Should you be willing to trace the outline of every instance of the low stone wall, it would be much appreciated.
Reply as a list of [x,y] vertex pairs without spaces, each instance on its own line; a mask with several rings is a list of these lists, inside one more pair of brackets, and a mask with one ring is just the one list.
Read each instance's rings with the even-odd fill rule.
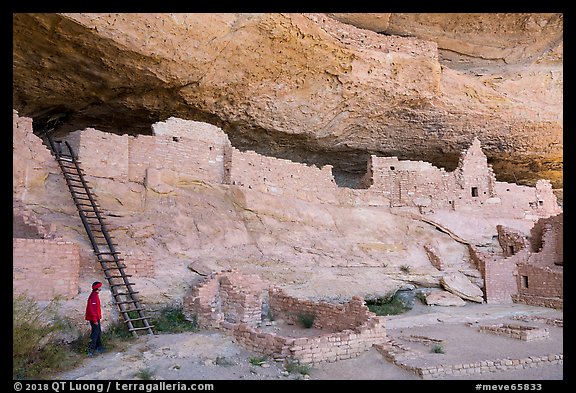
[[479,331],[491,333],[497,335],[519,339],[525,341],[530,341],[545,338],[549,336],[548,330],[534,326],[529,326],[513,324],[498,324],[496,325],[487,325],[479,327]]
[[364,301],[361,297],[355,296],[346,305],[332,304],[325,302],[314,302],[307,300],[298,299],[287,295],[279,288],[271,288],[269,291],[269,306],[274,315],[292,323],[297,323],[301,316],[309,316],[313,318],[313,322],[312,327],[334,331],[339,331],[347,329],[354,329],[369,319],[370,310],[364,305]]
[[480,361],[472,363],[466,363],[449,366],[436,366],[418,369],[416,373],[424,379],[432,379],[448,375],[457,376],[479,376],[483,374],[522,369],[527,369],[559,364],[563,365],[563,354],[549,354],[551,355],[534,356],[518,359],[510,359],[510,358]]
[[472,376],[481,377],[481,375],[488,373],[496,373],[505,371],[525,369],[555,365],[563,365],[563,354],[553,354],[538,356],[532,356],[516,359],[507,358],[503,359],[483,360],[470,363],[461,363],[453,365],[441,365],[426,367],[418,367],[411,365],[405,361],[418,357],[418,354],[414,352],[409,348],[398,343],[391,339],[387,339],[385,343],[373,346],[389,361],[397,366],[414,373],[424,379],[431,379],[440,378],[448,376]]
[[[210,274],[202,283],[192,288],[184,300],[184,313],[188,319],[195,319],[200,327],[222,329],[231,333],[241,345],[252,351],[279,359],[289,358],[299,362],[312,364],[325,361],[331,362],[354,357],[369,349],[373,344],[383,342],[386,338],[385,328],[378,317],[368,309],[361,297],[353,297],[351,301],[343,305],[298,299],[287,295],[280,289],[267,285],[255,276],[245,274],[232,270]],[[308,315],[313,317],[313,327],[324,331],[320,335],[311,337],[287,337],[259,329],[265,309],[276,318],[281,318],[289,324],[297,323],[300,315]]]
[[301,363],[315,364],[321,362],[333,362],[355,357],[368,350],[376,343],[384,341],[386,337],[385,329],[378,317],[372,317],[354,330],[348,329],[338,332],[324,334],[314,337],[303,337],[299,338],[285,337],[273,333],[263,332],[244,324],[234,324],[223,322],[219,326],[230,331],[241,345],[252,351],[279,359],[291,358]]
[[517,320],[526,321],[524,322],[533,321],[545,323],[549,325],[559,327],[563,327],[563,319],[561,318],[551,318],[532,315],[533,316],[522,315],[518,315],[520,316],[516,316],[512,317],[512,319]]
[[518,303],[525,304],[533,306],[550,308],[557,309],[563,309],[563,298],[551,298],[536,296],[531,296],[522,294],[512,295],[512,299],[514,303]]

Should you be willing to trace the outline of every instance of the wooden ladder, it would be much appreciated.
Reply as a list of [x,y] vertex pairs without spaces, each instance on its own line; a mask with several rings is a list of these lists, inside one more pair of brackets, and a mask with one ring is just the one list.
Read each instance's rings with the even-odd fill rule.
[[62,172],[87,234],[103,271],[116,304],[130,332],[136,337],[140,331],[154,334],[153,327],[149,322],[149,317],[145,315],[145,311],[137,297],[138,292],[133,290],[133,284],[129,279],[131,275],[126,274],[124,270],[126,266],[120,256],[120,252],[116,251],[114,243],[105,225],[106,217],[103,217],[99,206],[96,201],[96,197],[84,176],[80,163],[76,158],[69,143],[64,141],[68,153],[64,153],[60,141],[55,143],[47,131],[45,135],[49,143],[50,148],[57,161]]

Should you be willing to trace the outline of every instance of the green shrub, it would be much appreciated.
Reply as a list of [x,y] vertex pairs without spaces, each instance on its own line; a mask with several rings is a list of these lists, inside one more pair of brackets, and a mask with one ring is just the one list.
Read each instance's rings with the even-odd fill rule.
[[198,326],[196,320],[192,321],[188,321],[185,316],[181,307],[168,306],[161,310],[159,316],[155,318],[151,318],[151,324],[154,325],[154,329],[158,332],[171,333],[178,333],[190,331],[198,331]]
[[312,327],[315,320],[316,316],[315,314],[307,313],[297,314],[297,319],[301,326],[305,328],[310,328]]
[[249,363],[256,366],[259,366],[266,362],[267,358],[266,356],[251,356],[249,359]]
[[400,269],[402,272],[407,274],[410,273],[411,269],[412,268],[408,265],[402,265],[401,264]]
[[72,324],[66,319],[59,316],[57,312],[58,304],[58,299],[54,299],[45,307],[41,309],[35,300],[23,294],[13,298],[13,379],[40,379],[45,378],[52,373],[72,368],[78,362],[78,356],[73,353],[62,337],[72,330]]
[[437,343],[433,345],[431,351],[433,353],[444,354],[445,352],[444,347],[440,344]]
[[416,292],[415,297],[420,300],[421,303],[426,304],[427,304],[426,297],[427,299],[427,293],[423,291],[420,290]]
[[311,370],[310,366],[306,364],[302,364],[295,361],[290,360],[285,363],[285,369],[290,373],[299,373],[303,375],[309,375]]
[[367,300],[366,304],[369,310],[379,316],[396,315],[401,314],[411,309],[400,297],[395,294],[389,297],[381,297],[374,300]]

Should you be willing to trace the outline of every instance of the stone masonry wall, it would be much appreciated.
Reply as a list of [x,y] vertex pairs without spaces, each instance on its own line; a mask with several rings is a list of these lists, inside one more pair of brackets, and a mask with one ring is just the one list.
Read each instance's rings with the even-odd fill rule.
[[385,329],[378,317],[371,317],[353,329],[347,329],[337,332],[327,332],[319,336],[295,338],[278,336],[274,333],[262,332],[245,324],[222,324],[224,328],[230,330],[240,344],[252,351],[279,359],[291,358],[301,363],[314,364],[322,362],[333,362],[356,357],[368,350],[375,344],[385,341],[386,337]]
[[523,253],[507,258],[491,258],[489,257],[484,260],[484,289],[485,299],[488,304],[492,303],[496,304],[509,303],[513,303],[513,296],[518,293],[515,277],[517,273],[517,267],[516,263],[522,260],[527,256]]
[[488,374],[492,374],[496,376],[502,371],[511,370],[525,370],[552,365],[563,364],[563,354],[551,354],[540,356],[531,356],[523,358],[515,358],[493,359],[483,360],[470,363],[461,363],[453,365],[443,365],[418,367],[413,365],[411,361],[417,355],[411,349],[406,347],[392,339],[388,338],[384,343],[375,344],[374,347],[389,361],[399,367],[414,373],[425,380],[434,379],[442,377],[451,376],[457,377],[464,376],[479,379]]
[[288,160],[267,157],[251,151],[241,152],[236,149],[232,149],[232,164],[230,176],[232,184],[254,189],[262,192],[290,197],[294,197],[308,201],[317,201],[329,203],[337,202],[337,186],[332,175],[332,166],[326,165],[321,168],[293,162]]
[[425,244],[424,249],[432,266],[433,266],[440,271],[444,271],[444,264],[441,258],[440,258],[438,250],[433,246],[429,244]]
[[82,167],[89,176],[114,179],[120,181],[126,181],[128,178],[128,146],[129,138],[128,134],[120,135],[105,133],[92,128],[88,128],[80,131],[76,131],[67,135],[66,139],[81,162]]
[[[511,218],[535,219],[561,213],[549,181],[541,179],[534,187],[498,182],[480,147],[480,142],[476,139],[469,149],[463,152],[457,170],[448,173],[425,162],[417,161],[401,161],[394,157],[370,157],[368,174],[372,178],[362,181],[368,189],[350,190],[337,187],[329,165],[320,168],[260,155],[254,152],[240,152],[232,147],[225,133],[217,127],[204,123],[172,118],[153,126],[154,136],[133,136],[109,134],[90,129],[70,133],[66,138],[76,151],[89,176],[111,178],[121,181],[127,180],[143,184],[147,169],[165,169],[194,176],[201,181],[241,185],[273,194],[326,203],[417,207],[424,213],[429,209],[467,210],[481,208],[484,214],[501,216],[503,211]],[[31,134],[31,126],[14,112],[14,133],[30,128],[29,138],[35,138],[42,151],[32,153],[31,156],[43,153],[50,162],[50,154],[37,137]],[[31,177],[20,173],[15,177],[20,181]],[[27,168],[27,172],[42,168]]]
[[535,326],[530,326],[515,324],[497,324],[495,325],[482,325],[478,327],[479,331],[512,338],[525,341],[531,341],[544,339],[549,337],[549,330]]
[[368,189],[379,193],[390,200],[390,207],[418,207],[420,211],[425,213],[427,209],[443,209],[460,211],[481,210],[484,215],[501,217],[504,211],[508,217],[535,220],[539,217],[548,217],[561,211],[554,196],[550,182],[546,180],[540,180],[535,187],[530,187],[496,181],[492,168],[481,149],[479,140],[475,139],[469,149],[462,152],[458,166],[454,171],[447,173],[441,168],[437,168],[428,163],[420,161],[401,161],[394,157],[383,157],[371,156],[367,175],[362,182]]
[[515,230],[505,227],[502,225],[497,225],[496,227],[498,235],[498,241],[503,251],[503,255],[507,257],[514,255],[527,247],[527,243],[523,236]]
[[291,358],[303,363],[315,363],[325,361],[335,361],[354,357],[367,350],[375,343],[384,341],[386,337],[385,330],[379,318],[367,309],[362,298],[355,297],[346,305],[335,305],[323,302],[316,303],[287,296],[281,289],[272,287],[268,289],[268,308],[273,315],[295,321],[302,313],[315,315],[314,327],[326,332],[314,337],[284,337],[274,333],[264,332],[259,329],[262,317],[265,283],[252,275],[246,275],[233,270],[218,272],[206,277],[202,283],[193,287],[184,299],[184,313],[188,319],[196,319],[200,327],[223,329],[231,333],[240,344],[252,351],[277,358]]
[[517,282],[520,295],[529,296],[550,297],[563,298],[563,272],[562,268],[556,267],[544,267],[536,266],[526,263],[518,264],[518,273]]
[[58,165],[40,138],[33,134],[32,119],[25,117],[20,117],[17,111],[13,111],[13,149],[12,170],[13,176],[12,181],[13,199],[23,201],[28,203],[41,202],[34,199],[37,195],[41,195],[45,187],[46,180],[51,173],[59,174],[59,170]]
[[74,243],[48,239],[29,239],[13,238],[13,286],[15,294],[26,293],[38,300],[51,300],[56,296],[61,296],[65,299],[74,298],[79,292],[79,264],[80,258],[78,246]]
[[401,161],[394,157],[381,157],[371,156],[366,177],[361,182],[367,189],[350,190],[336,186],[330,164],[320,168],[290,161],[261,155],[251,151],[241,152],[233,148],[224,132],[217,127],[204,123],[171,118],[165,122],[156,123],[153,127],[155,135],[131,137],[125,136],[97,135],[90,129],[81,131],[82,139],[79,143],[74,132],[70,137],[79,150],[81,160],[100,170],[90,174],[97,176],[128,176],[129,180],[143,184],[147,168],[168,170],[191,175],[202,181],[237,185],[276,195],[281,195],[315,202],[360,205],[381,205],[395,207],[416,207],[423,213],[437,209],[462,210],[481,209],[484,215],[501,216],[504,211],[508,217],[534,220],[561,212],[549,182],[543,179],[534,187],[498,182],[477,139],[461,154],[460,163],[455,171],[449,172],[422,161]]
[[54,232],[55,228],[55,224],[46,224],[40,219],[37,216],[32,210],[28,209],[19,201],[13,201],[13,238],[44,239],[52,239],[56,237]]
[[110,134],[91,129],[71,133],[67,138],[88,174],[93,177],[110,178],[120,181],[131,181],[143,184],[148,168],[172,170],[176,172],[194,174],[197,179],[208,182],[223,183],[224,179],[224,146],[211,142],[193,140],[186,136],[157,135],[153,136],[131,136]]
[[362,299],[356,296],[349,302],[344,305],[327,303],[328,302],[314,302],[307,300],[299,299],[286,295],[280,288],[271,288],[269,291],[269,306],[276,316],[292,323],[298,323],[299,316],[304,315],[314,316],[313,327],[330,331],[337,331],[356,328],[360,321],[364,321],[368,319],[369,310]]
[[130,181],[144,184],[147,169],[152,165],[154,165],[154,161],[156,157],[156,151],[155,136],[140,135],[136,137],[130,137],[128,147],[127,155],[129,159],[128,177]]
[[453,183],[449,184],[451,180],[448,174],[442,169],[437,168],[426,162],[420,161],[402,161],[394,157],[381,157],[371,156],[372,185],[371,189],[380,191],[382,195],[390,200],[390,206],[416,206],[415,200],[427,200],[427,206],[431,208],[445,208],[449,206],[449,197],[448,190],[454,187]]
[[563,213],[551,217],[539,219],[535,224],[531,230],[530,237],[530,244],[532,252],[537,253],[533,255],[530,261],[532,264],[540,266],[550,266],[552,261],[553,265],[563,266]]

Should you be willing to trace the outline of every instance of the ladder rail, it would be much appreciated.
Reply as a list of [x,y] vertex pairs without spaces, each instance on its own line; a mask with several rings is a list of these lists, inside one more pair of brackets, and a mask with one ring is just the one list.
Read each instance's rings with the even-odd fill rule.
[[[149,317],[144,314],[144,310],[133,288],[128,275],[124,272],[125,267],[115,248],[115,244],[105,225],[105,218],[102,214],[88,183],[68,141],[64,141],[69,154],[64,156],[60,142],[56,147],[49,132],[45,132],[46,138],[64,176],[65,180],[93,249],[102,268],[117,306],[129,330],[135,336],[139,335],[136,331],[147,330],[148,334],[154,334],[153,327],[148,321]],[[126,292],[119,292],[118,287],[126,287]],[[145,326],[139,327],[134,325],[136,320]],[[110,270],[117,270],[118,274],[112,275]],[[95,238],[104,239],[106,244],[100,242]],[[105,257],[112,255],[113,259],[108,261]],[[129,314],[134,312],[138,314],[137,318]],[[90,203],[79,203],[77,200],[87,201]],[[94,231],[101,233],[101,235],[94,235]],[[100,251],[105,247],[110,251]],[[107,264],[113,264],[116,266],[111,268]],[[122,283],[117,283],[118,279],[122,279]],[[72,175],[78,178],[73,180]],[[132,308],[126,306],[132,304]],[[64,163],[73,165],[64,165]]]

